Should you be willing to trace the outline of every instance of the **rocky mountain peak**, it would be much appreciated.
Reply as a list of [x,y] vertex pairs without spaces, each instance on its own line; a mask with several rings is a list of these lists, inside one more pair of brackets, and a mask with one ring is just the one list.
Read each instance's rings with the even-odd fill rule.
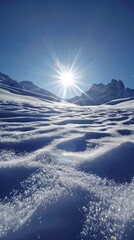
[[124,83],[120,80],[119,81],[119,85],[120,87],[125,89],[125,87]]
[[120,80],[112,79],[110,83],[106,84],[106,85],[102,83],[98,84],[93,84],[91,88],[86,92],[86,94],[83,93],[81,96],[74,101],[74,99],[70,100],[70,102],[74,102],[79,104],[82,105],[94,105],[103,104],[116,99],[129,97],[134,96],[134,89],[126,89],[123,82]]
[[115,79],[112,79],[110,83],[108,85],[112,87],[120,88],[125,89],[124,83],[120,80],[119,81]]

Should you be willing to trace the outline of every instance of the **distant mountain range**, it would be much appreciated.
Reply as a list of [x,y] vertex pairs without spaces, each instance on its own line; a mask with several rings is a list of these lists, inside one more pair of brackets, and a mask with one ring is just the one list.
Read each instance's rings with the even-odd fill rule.
[[[69,102],[80,105],[97,105],[107,103],[113,100],[117,99],[130,97],[134,97],[134,89],[126,88],[125,88],[124,84],[120,79],[119,81],[114,79],[112,79],[112,81],[106,85],[102,83],[98,84],[93,84],[91,88],[80,96],[77,96],[68,100],[68,102]],[[62,100],[52,93],[36,85],[31,81],[24,81],[18,82],[14,80],[7,75],[0,72],[0,87],[6,89],[10,90],[12,92],[20,93],[24,95],[34,96],[39,98],[42,99],[54,101],[60,101]]]
[[130,97],[134,97],[134,89],[126,88],[125,88],[124,84],[120,79],[119,81],[114,79],[112,79],[111,82],[106,85],[102,84],[104,83],[97,84],[93,84],[91,88],[86,92],[81,95],[82,96],[77,96],[69,100],[69,102],[74,103],[80,105],[97,105],[107,103],[113,100],[117,99]]

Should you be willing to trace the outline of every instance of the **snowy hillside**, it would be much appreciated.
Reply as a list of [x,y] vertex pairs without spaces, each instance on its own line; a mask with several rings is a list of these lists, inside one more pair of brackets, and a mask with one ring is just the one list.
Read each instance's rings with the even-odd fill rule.
[[45,95],[51,96],[52,97],[57,98],[55,95],[48,91],[46,91],[46,90],[41,88],[34,84],[32,83],[34,82],[28,81],[21,81],[20,84],[22,86],[27,90],[30,91]]
[[89,91],[85,92],[85,94],[83,93],[79,98],[78,96],[73,98],[68,101],[74,103],[81,105],[94,105],[103,104],[113,100],[121,98],[134,97],[134,89],[125,88],[125,87],[122,81],[120,80],[118,81],[114,79],[112,79],[112,81],[106,85],[102,84],[104,83],[97,84],[93,84]]
[[86,107],[79,106],[68,103],[62,103],[44,99],[27,91],[27,94],[22,88],[20,91],[9,87],[0,89],[0,201],[0,240],[34,240],[38,239],[47,240],[133,240],[134,232],[134,120],[134,100],[121,101],[117,104]]
[[7,87],[5,86],[10,87],[10,90],[12,87],[22,89],[24,88],[16,81],[11,78],[7,75],[2,73],[1,71],[0,74],[0,87],[5,87],[3,86]]
[[8,76],[7,75],[0,72],[0,88],[7,90],[13,93],[16,93],[20,95],[31,96],[35,97],[39,99],[45,100],[58,101],[58,102],[61,101],[59,98],[50,92],[40,88],[32,83],[33,82],[28,81],[24,81],[19,83]]

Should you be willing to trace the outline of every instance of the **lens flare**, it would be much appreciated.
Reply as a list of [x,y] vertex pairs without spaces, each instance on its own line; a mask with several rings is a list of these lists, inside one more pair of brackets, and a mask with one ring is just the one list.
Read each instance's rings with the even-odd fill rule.
[[87,58],[87,56],[85,57],[83,53],[83,47],[85,43],[86,39],[84,38],[80,44],[80,45],[75,47],[73,51],[72,52],[72,48],[68,48],[64,50],[59,52],[59,55],[57,55],[57,51],[51,42],[44,38],[43,39],[43,40],[48,51],[50,55],[48,59],[44,57],[43,60],[44,64],[49,68],[50,72],[46,72],[44,76],[47,76],[50,81],[48,85],[52,88],[61,99],[65,99],[70,98],[75,95],[75,96],[79,94],[83,94],[87,97],[89,97],[85,92],[83,89],[87,83],[85,83],[84,79],[87,79],[87,73],[90,77],[92,73],[94,68],[94,61],[91,61],[91,57]]

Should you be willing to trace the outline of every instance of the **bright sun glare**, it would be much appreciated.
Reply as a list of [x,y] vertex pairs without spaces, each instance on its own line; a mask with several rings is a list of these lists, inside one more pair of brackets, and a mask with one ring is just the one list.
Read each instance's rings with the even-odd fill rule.
[[72,72],[69,71],[67,72],[68,71],[61,73],[60,79],[62,84],[65,86],[69,86],[73,85],[74,81],[74,77]]

